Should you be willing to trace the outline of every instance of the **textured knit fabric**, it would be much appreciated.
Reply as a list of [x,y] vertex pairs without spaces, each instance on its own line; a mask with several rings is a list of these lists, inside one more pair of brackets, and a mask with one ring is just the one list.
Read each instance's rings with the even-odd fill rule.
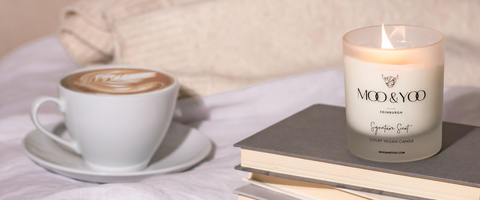
[[[408,24],[424,26],[436,29],[444,33],[446,37],[446,66],[445,83],[451,85],[470,85],[480,83],[477,77],[480,72],[480,58],[471,55],[480,53],[480,38],[475,33],[480,32],[480,1],[471,0],[461,2],[450,0],[438,2],[433,0],[417,1],[413,0],[375,1],[371,0],[365,1],[343,0],[336,1],[322,0],[137,0],[84,0],[66,9],[62,16],[61,39],[73,58],[83,66],[107,63],[116,63],[143,66],[169,71],[178,77],[182,86],[182,95],[207,95],[245,87],[256,83],[320,69],[333,68],[342,69],[342,36],[348,31],[365,26],[382,24]],[[465,47],[474,50],[457,55],[452,55]]]

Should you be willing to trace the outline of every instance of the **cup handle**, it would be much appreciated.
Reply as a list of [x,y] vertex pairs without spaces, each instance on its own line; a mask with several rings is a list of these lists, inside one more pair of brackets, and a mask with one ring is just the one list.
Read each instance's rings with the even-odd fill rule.
[[43,127],[40,123],[37,116],[37,112],[40,105],[48,101],[49,101],[53,102],[57,104],[61,112],[65,111],[64,110],[64,103],[60,100],[56,98],[48,96],[41,96],[34,101],[32,105],[30,115],[32,120],[34,124],[38,129],[41,132],[55,141],[62,144],[71,149],[78,154],[82,154],[79,147],[75,140],[69,141],[65,140],[50,132]]

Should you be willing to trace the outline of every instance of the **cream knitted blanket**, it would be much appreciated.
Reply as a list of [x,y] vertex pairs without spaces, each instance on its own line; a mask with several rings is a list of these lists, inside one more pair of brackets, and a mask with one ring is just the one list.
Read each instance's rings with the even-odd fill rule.
[[349,0],[330,1],[326,0],[135,0],[83,0],[67,8],[63,14],[60,32],[61,39],[73,58],[82,66],[110,63],[144,66],[166,70],[176,75],[180,80],[182,87],[181,92],[182,96],[206,95],[244,87],[260,82],[301,73],[328,68],[342,68],[341,36],[352,29],[383,23],[393,23],[421,25],[442,31],[447,37],[446,76],[445,84],[454,84],[467,85],[480,83],[476,77],[480,74],[478,53],[480,52],[480,37],[476,34],[480,32],[480,2],[475,0],[458,2],[453,0],[440,1],[428,0],[423,1],[409,0],[378,1],[370,0],[361,1]]

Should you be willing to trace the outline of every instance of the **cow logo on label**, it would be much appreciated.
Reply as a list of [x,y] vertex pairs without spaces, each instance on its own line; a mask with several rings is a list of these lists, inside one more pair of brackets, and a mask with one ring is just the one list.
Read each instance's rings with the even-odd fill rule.
[[382,77],[384,81],[388,88],[392,88],[395,84],[399,77],[399,76],[398,73],[396,77],[390,76],[385,77],[382,73]]

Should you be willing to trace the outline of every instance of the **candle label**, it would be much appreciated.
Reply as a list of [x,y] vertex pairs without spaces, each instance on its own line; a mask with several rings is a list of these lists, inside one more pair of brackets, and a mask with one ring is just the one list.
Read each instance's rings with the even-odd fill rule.
[[404,93],[400,92],[392,92],[388,95],[387,93],[383,91],[365,90],[360,90],[360,88],[356,88],[358,89],[358,96],[359,98],[374,102],[386,102],[387,100],[392,103],[407,102],[416,102],[425,100],[427,96],[427,92],[424,90],[405,92]]
[[[431,130],[438,126],[441,122],[443,97],[443,65],[428,66],[424,63],[403,65],[391,65],[365,62],[351,57],[345,57],[344,60],[346,84],[345,88],[346,96],[347,121],[350,129],[358,133],[369,137],[372,142],[379,142],[375,140],[381,138],[383,143],[399,144],[403,141],[408,141],[413,144],[414,136]],[[392,140],[392,139],[402,138],[405,140]]]

